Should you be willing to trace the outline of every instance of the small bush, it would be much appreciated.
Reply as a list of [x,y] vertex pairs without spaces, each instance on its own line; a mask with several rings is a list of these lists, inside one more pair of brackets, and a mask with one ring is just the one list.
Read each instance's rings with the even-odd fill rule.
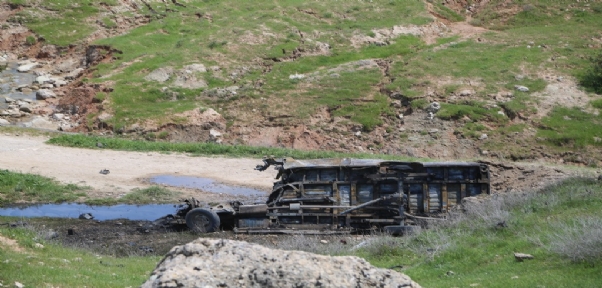
[[602,99],[597,99],[599,100],[595,100],[590,102],[594,108],[601,109],[602,109]]
[[215,41],[211,41],[208,45],[209,48],[212,49],[219,48],[225,46],[227,43],[227,41],[223,41],[219,42]]
[[602,218],[586,218],[584,219],[579,219],[571,223],[560,223],[552,225],[555,232],[550,236],[550,242],[548,250],[552,252],[566,257],[574,261],[593,261],[602,257]]
[[595,56],[590,58],[592,65],[587,71],[584,76],[580,80],[580,84],[590,91],[595,93],[602,94],[602,52]]
[[35,45],[37,43],[37,39],[33,36],[29,35],[31,36],[27,36],[25,41],[27,45],[32,46],[30,45]]

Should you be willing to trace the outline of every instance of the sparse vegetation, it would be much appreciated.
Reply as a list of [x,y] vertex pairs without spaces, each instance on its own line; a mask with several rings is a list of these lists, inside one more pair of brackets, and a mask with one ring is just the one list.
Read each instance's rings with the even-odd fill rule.
[[131,151],[149,151],[172,152],[189,153],[199,155],[225,155],[235,157],[262,157],[266,155],[273,155],[276,157],[292,157],[298,159],[333,158],[371,158],[416,160],[408,157],[393,155],[379,155],[364,153],[340,153],[329,151],[307,151],[281,148],[259,147],[240,145],[225,145],[213,143],[187,143],[155,142],[139,141],[127,139],[80,135],[61,135],[48,140],[49,144],[81,148],[98,149],[97,143],[102,143],[104,149],[109,149]]
[[[94,205],[113,205],[122,203],[131,204],[140,204],[163,203],[177,203],[179,194],[164,187],[156,186],[152,186],[147,188],[141,189],[138,188],[134,189],[122,197],[116,198],[105,198],[93,199],[86,201],[87,204]],[[158,215],[159,218],[162,215]]]
[[[543,138],[545,142],[550,144],[568,149],[581,149],[589,145],[596,146],[602,146],[602,141],[596,139],[602,139],[602,116],[598,115],[594,115],[576,108],[570,108],[556,107],[550,114],[542,120],[542,126],[538,131],[537,135]],[[596,102],[592,105],[597,105]]]
[[600,53],[596,56],[591,58],[591,66],[586,70],[585,75],[581,77],[581,85],[594,92],[602,95],[602,53]]
[[[145,281],[152,270],[160,259],[158,256],[136,256],[121,258],[95,254],[87,250],[62,247],[60,244],[45,240],[33,230],[25,228],[9,228],[5,226],[0,226],[0,235],[17,241],[18,245],[23,252],[15,251],[13,247],[7,247],[0,243],[0,256],[3,260],[0,264],[0,283],[5,286],[13,285],[15,281],[22,283],[27,287],[61,286],[72,287],[117,287],[138,286]],[[42,244],[44,248],[36,248],[36,243]]]
[[31,35],[26,37],[26,41],[25,41],[27,45],[32,46],[30,45],[35,45],[37,43],[37,39],[33,36],[32,37]]
[[19,173],[6,170],[0,170],[0,207],[9,203],[28,202],[52,202],[56,203],[60,202],[73,201],[85,196],[85,192],[86,188],[72,184],[63,185],[51,179],[37,175]]

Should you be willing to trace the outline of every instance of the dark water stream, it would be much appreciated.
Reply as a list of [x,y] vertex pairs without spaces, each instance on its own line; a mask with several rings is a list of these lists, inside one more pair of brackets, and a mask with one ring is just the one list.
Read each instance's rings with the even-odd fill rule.
[[95,220],[127,219],[132,220],[155,220],[168,214],[175,214],[176,210],[173,204],[130,205],[125,204],[109,206],[93,206],[82,204],[65,203],[61,204],[48,204],[24,206],[17,206],[0,208],[0,216],[27,217],[41,217],[64,218],[78,218],[80,214],[89,213],[93,215]]
[[[16,206],[0,208],[0,216],[27,217],[77,218],[82,214],[89,213],[93,215],[95,220],[110,220],[114,219],[147,220],[152,221],[169,214],[176,214],[176,207],[172,204],[130,205],[123,204],[110,206],[94,206],[82,204],[70,203],[64,203],[62,204],[48,204]],[[220,193],[238,196],[247,196],[253,198],[262,198],[266,195],[265,191],[242,187],[238,187],[217,183],[213,179],[185,176],[158,175],[150,179],[151,183],[164,185],[197,189],[213,193]]]

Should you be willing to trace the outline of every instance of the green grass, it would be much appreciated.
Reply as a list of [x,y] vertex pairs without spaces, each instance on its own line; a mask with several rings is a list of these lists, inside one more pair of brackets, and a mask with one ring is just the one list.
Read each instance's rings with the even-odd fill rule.
[[[41,241],[34,231],[23,228],[9,228],[0,225],[0,235],[7,238],[16,240],[23,252],[14,251],[11,247],[2,246],[0,250],[0,272],[0,282],[5,286],[12,286],[16,282],[20,282],[26,287],[137,287],[147,280],[156,263],[161,259],[157,257],[137,257],[117,258],[109,256],[101,256],[82,250],[65,248],[53,243],[48,243]],[[44,248],[35,248],[34,244],[42,242]]]
[[[454,224],[424,231],[419,236],[409,239],[384,239],[372,246],[366,248],[357,254],[379,267],[404,266],[402,271],[423,287],[467,287],[477,284],[481,287],[596,287],[602,280],[602,249],[592,250],[589,258],[582,260],[571,260],[571,253],[577,253],[580,246],[585,246],[579,236],[557,227],[576,227],[571,224],[581,218],[592,217],[596,219],[591,226],[581,228],[583,232],[593,230],[602,233],[598,226],[601,220],[598,212],[602,207],[602,183],[588,179],[569,179],[558,185],[553,185],[538,192],[531,192],[530,196],[508,195],[499,207],[495,205]],[[508,228],[496,228],[495,212],[507,211],[506,222]],[[536,259],[519,262],[514,259],[514,251],[533,255]],[[555,248],[560,240],[576,249],[565,254]],[[600,238],[591,240],[600,242]]]
[[453,22],[456,22],[463,21],[466,19],[462,15],[455,11],[445,6],[439,2],[431,0],[426,1],[434,5],[433,6],[433,7],[436,13],[440,16],[444,18]]
[[118,198],[105,198],[93,199],[86,201],[86,204],[93,205],[113,205],[121,203],[132,204],[145,204],[168,203],[175,203],[179,202],[177,198],[179,194],[166,188],[158,186],[153,186],[146,188],[142,189],[138,188],[134,189],[122,197]]
[[111,5],[115,1],[78,0],[80,1],[47,1],[41,4],[39,8],[28,6],[34,1],[12,1],[11,3],[27,7],[12,17],[9,21],[14,22],[18,22],[26,25],[36,34],[40,37],[44,38],[47,43],[61,46],[65,46],[79,42],[92,33],[94,30],[92,26],[86,23],[86,19],[99,13],[99,6],[101,2]]
[[31,174],[25,174],[4,170],[0,170],[0,206],[11,203],[22,202],[55,202],[53,203],[72,201],[78,200],[80,197],[84,197],[86,188],[72,184],[63,185],[49,178]]
[[[544,142],[557,146],[564,147],[569,149],[582,148],[589,145],[598,146],[602,146],[602,141],[596,139],[602,139],[602,117],[599,115],[595,115],[582,111],[578,108],[569,108],[557,107],[546,117],[541,120],[541,128],[538,129],[537,136],[543,138]],[[593,105],[597,105],[598,102],[594,102]]]
[[234,157],[252,157],[259,158],[268,155],[272,155],[276,157],[292,157],[296,159],[337,158],[373,158],[397,160],[410,161],[418,161],[418,159],[393,155],[372,154],[364,153],[340,153],[329,151],[308,151],[291,149],[247,146],[243,145],[224,145],[212,143],[190,143],[150,142],[127,139],[80,135],[62,135],[51,139],[46,142],[49,144],[72,147],[97,149],[97,143],[103,143],[103,149],[107,149],[131,151],[150,151],[188,153],[199,155],[222,155]]

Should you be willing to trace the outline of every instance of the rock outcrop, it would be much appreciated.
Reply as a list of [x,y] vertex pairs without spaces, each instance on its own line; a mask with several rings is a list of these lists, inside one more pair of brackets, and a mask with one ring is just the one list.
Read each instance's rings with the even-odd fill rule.
[[407,276],[398,272],[388,269],[376,268],[363,259],[352,256],[343,256],[335,257],[319,255],[300,251],[289,251],[270,249],[262,246],[241,241],[200,238],[190,243],[172,248],[152,273],[150,279],[140,287],[146,288],[155,287],[421,287]]

